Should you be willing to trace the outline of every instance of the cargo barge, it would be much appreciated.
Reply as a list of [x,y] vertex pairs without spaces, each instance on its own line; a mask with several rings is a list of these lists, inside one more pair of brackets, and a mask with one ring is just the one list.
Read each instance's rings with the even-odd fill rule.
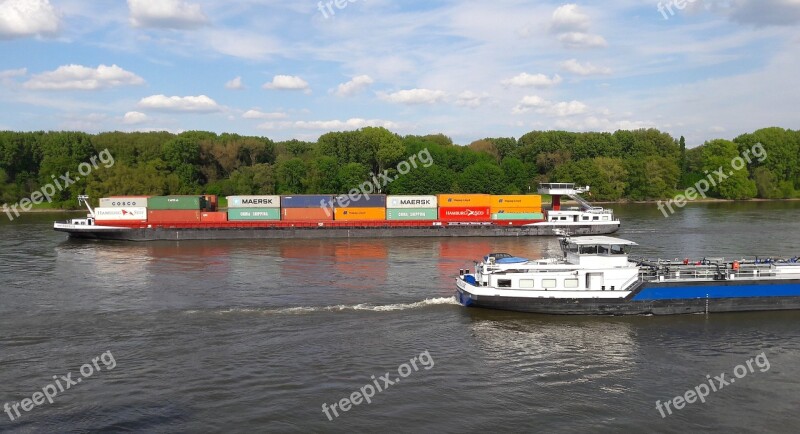
[[[564,230],[577,235],[607,234],[617,231],[621,223],[614,217],[613,210],[592,206],[578,195],[587,191],[589,187],[577,187],[573,184],[541,184],[538,192],[552,195],[553,201],[549,209],[541,209],[541,195],[509,195],[505,196],[475,195],[402,196],[373,195],[366,197],[311,195],[277,196],[230,196],[227,212],[216,210],[216,196],[179,196],[102,198],[98,208],[91,207],[86,196],[79,196],[79,200],[90,211],[87,217],[54,223],[54,230],[66,233],[73,238],[137,241],[186,240],[412,237],[465,237],[540,236],[555,235]],[[560,198],[565,195],[578,202],[578,207],[562,209]]]
[[608,236],[561,238],[562,256],[530,260],[503,253],[490,253],[476,264],[474,271],[460,270],[456,283],[456,301],[465,306],[547,314],[584,315],[656,315],[747,311],[800,310],[800,263],[797,258],[740,260],[711,259],[674,261],[636,259],[629,257],[629,250],[637,243]]

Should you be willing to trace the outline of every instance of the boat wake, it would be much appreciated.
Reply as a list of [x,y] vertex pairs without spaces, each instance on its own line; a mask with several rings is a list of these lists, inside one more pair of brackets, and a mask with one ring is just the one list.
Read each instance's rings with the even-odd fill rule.
[[320,312],[370,311],[377,312],[383,312],[398,311],[421,308],[438,305],[459,305],[457,301],[452,297],[439,297],[437,298],[431,298],[416,302],[380,305],[365,303],[350,305],[314,306],[303,306],[284,308],[276,308],[239,307],[208,310],[190,310],[184,313],[189,314],[214,313],[219,315],[232,314],[247,314],[284,315],[296,315]]

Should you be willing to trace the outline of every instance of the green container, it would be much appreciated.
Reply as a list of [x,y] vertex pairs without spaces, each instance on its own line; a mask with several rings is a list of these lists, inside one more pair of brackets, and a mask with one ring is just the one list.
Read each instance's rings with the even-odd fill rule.
[[205,202],[204,198],[197,196],[155,196],[148,198],[147,207],[152,210],[201,210]]
[[542,213],[496,213],[491,215],[491,220],[543,220],[544,217]]
[[418,208],[414,209],[408,208],[387,208],[386,219],[389,220],[434,220],[438,219],[438,212],[437,208]]
[[249,221],[272,220],[280,220],[281,214],[280,208],[228,208],[228,221]]

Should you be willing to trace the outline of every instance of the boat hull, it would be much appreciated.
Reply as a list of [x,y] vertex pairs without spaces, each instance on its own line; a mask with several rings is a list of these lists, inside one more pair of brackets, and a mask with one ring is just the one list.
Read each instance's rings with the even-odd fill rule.
[[[248,227],[186,228],[163,227],[153,228],[117,228],[112,230],[96,227],[59,224],[54,226],[55,230],[67,233],[71,238],[88,239],[138,241],[179,240],[224,240],[247,239],[305,239],[328,238],[380,238],[403,237],[510,237],[533,236],[553,236],[567,227],[560,225],[537,225],[514,226],[486,225],[468,225],[387,227]],[[609,234],[618,231],[619,221],[606,224],[580,225],[569,226],[569,231],[574,234],[583,235]]]
[[800,310],[800,280],[767,280],[755,282],[735,281],[720,281],[660,283],[643,284],[624,298],[579,298],[574,299],[554,298],[515,297],[475,295],[469,292],[470,285],[460,279],[455,299],[464,306],[546,314],[574,315],[658,315],[757,311]]

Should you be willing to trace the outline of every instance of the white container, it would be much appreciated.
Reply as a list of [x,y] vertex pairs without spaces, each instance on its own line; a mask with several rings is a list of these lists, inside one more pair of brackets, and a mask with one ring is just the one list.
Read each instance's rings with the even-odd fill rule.
[[115,207],[140,207],[147,208],[147,197],[120,197],[118,198],[103,198],[99,199],[99,206],[102,207],[114,208]]
[[438,204],[436,196],[428,195],[390,195],[387,196],[386,207],[389,208],[437,208]]
[[147,208],[143,207],[96,207],[94,210],[95,219],[99,221],[113,220],[122,221],[122,220],[129,221],[147,221]]
[[280,208],[280,196],[274,195],[249,195],[247,196],[227,196],[228,204],[228,208]]

